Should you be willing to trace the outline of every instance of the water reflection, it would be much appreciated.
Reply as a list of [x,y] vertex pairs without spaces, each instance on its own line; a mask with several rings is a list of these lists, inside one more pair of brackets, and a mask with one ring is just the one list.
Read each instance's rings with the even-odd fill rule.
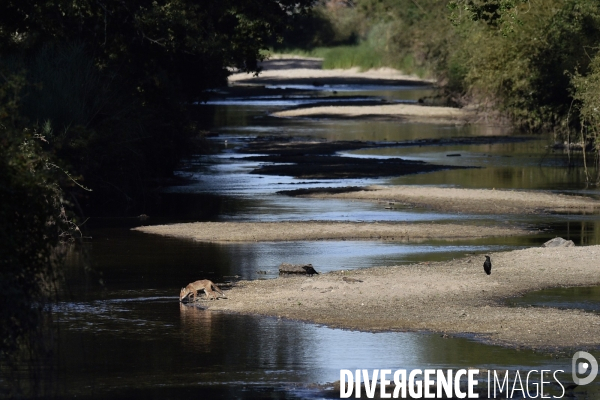
[[[97,393],[98,397],[112,393],[118,395],[124,391],[184,387],[193,388],[217,386],[257,385],[282,387],[296,383],[307,382],[326,383],[339,379],[339,369],[372,368],[407,369],[422,368],[465,368],[472,367],[500,369],[532,368],[539,366],[550,369],[567,369],[570,362],[568,358],[485,345],[462,338],[443,338],[439,335],[412,333],[368,333],[347,331],[274,318],[261,318],[208,312],[193,306],[179,305],[177,299],[170,301],[122,301],[119,307],[133,316],[129,321],[116,322],[119,329],[93,331],[102,324],[94,321],[96,312],[91,308],[78,308],[79,319],[88,321],[91,329],[81,331],[62,318],[61,343],[65,348],[61,355],[61,373],[69,377],[63,388],[65,395]],[[136,315],[156,322],[157,329],[150,330],[139,324]],[[74,310],[57,310],[57,315]]]
[[197,352],[210,353],[212,338],[212,331],[213,313],[192,305],[180,303],[180,311],[182,338],[182,342],[184,347],[192,349]]
[[[455,186],[473,188],[543,189],[550,190],[580,189],[585,187],[585,177],[581,155],[568,155],[562,152],[554,152],[548,149],[544,140],[522,143],[509,143],[463,146],[440,146],[427,149],[401,148],[385,148],[360,150],[352,153],[363,156],[376,156],[397,157],[440,164],[480,167],[476,169],[439,171],[420,176],[405,176],[390,180],[391,184],[425,184],[444,185],[450,182]],[[461,156],[448,157],[448,154],[455,155]]]
[[278,266],[283,262],[295,264],[306,264],[311,263],[318,272],[325,272],[340,270],[349,270],[377,266],[387,266],[407,264],[420,261],[439,261],[463,256],[467,254],[481,253],[514,249],[514,247],[495,244],[477,246],[467,245],[454,245],[439,243],[435,245],[386,242],[359,242],[351,241],[301,242],[284,242],[241,244],[225,245],[225,249],[230,253],[232,259],[243,260],[236,265],[240,275],[246,279],[259,279],[265,277],[273,277],[278,275]]

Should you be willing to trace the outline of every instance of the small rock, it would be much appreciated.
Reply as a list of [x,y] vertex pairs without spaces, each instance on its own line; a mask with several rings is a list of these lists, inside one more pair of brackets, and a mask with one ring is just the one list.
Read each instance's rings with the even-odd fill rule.
[[541,246],[543,247],[575,247],[575,243],[571,240],[566,240],[560,237],[556,237],[556,238],[550,240],[546,242]]

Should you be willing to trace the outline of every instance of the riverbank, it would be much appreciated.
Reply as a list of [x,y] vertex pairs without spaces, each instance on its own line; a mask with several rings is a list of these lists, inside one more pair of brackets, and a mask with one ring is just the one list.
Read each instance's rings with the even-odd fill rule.
[[134,228],[135,231],[198,241],[215,242],[293,241],[304,240],[378,240],[415,241],[432,239],[441,240],[453,240],[472,239],[496,236],[514,236],[533,233],[516,227],[484,226],[472,226],[465,224],[422,223],[392,223],[376,222],[372,223],[332,222],[321,222],[309,221],[307,222],[203,222],[148,226]]
[[354,189],[350,192],[338,193],[327,193],[325,188],[323,193],[316,190],[309,194],[305,193],[301,196],[319,198],[334,198],[350,200],[380,201],[398,203],[403,205],[429,209],[446,212],[485,214],[524,214],[557,213],[600,212],[600,200],[579,196],[573,196],[537,191],[471,189],[434,187],[426,186],[414,186],[371,186],[362,191]]
[[536,248],[492,254],[493,269],[489,277],[483,271],[483,256],[473,256],[446,262],[413,264],[407,266],[379,267],[350,271],[338,271],[310,277],[284,277],[268,280],[243,281],[227,292],[227,299],[200,302],[211,310],[262,315],[306,321],[338,328],[367,331],[430,331],[453,335],[472,334],[488,342],[508,346],[522,346],[535,349],[574,348],[581,349],[600,345],[600,315],[576,310],[563,310],[551,308],[509,307],[504,304],[505,299],[531,291],[559,286],[595,285],[600,283],[600,246],[563,248]]

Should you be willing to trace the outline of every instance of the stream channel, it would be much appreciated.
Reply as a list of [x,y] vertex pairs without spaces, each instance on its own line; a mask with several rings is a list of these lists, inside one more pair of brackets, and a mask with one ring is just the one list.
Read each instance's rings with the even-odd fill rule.
[[[467,335],[446,338],[435,332],[357,332],[280,319],[210,312],[178,303],[178,290],[192,280],[207,278],[219,283],[240,279],[275,279],[279,263],[312,263],[319,272],[452,259],[467,254],[482,254],[540,245],[555,235],[574,240],[577,245],[600,244],[600,223],[597,215],[476,215],[445,213],[398,206],[391,210],[378,203],[300,198],[276,193],[299,188],[413,184],[481,188],[535,189],[600,197],[598,189],[586,189],[578,156],[548,149],[553,139],[538,135],[527,140],[449,145],[393,146],[389,143],[425,139],[511,135],[501,128],[476,125],[464,126],[358,119],[285,119],[268,116],[271,111],[318,102],[344,104],[370,101],[413,102],[434,92],[427,87],[360,85],[317,86],[297,84],[290,93],[280,86],[271,86],[272,94],[223,96],[197,107],[200,117],[210,128],[214,154],[189,157],[177,173],[187,184],[166,188],[161,211],[143,223],[136,219],[90,220],[88,248],[92,271],[83,271],[78,265],[78,254],[72,254],[68,277],[71,299],[57,304],[54,313],[59,326],[57,355],[51,383],[60,398],[212,398],[285,399],[329,397],[328,384],[340,379],[340,369],[380,369],[469,368],[528,371],[534,369],[564,370],[564,379],[570,383],[572,350],[544,352],[488,345]],[[203,243],[157,236],[130,231],[135,225],[199,221],[285,221],[324,220],[347,221],[465,221],[477,225],[509,223],[539,229],[541,233],[524,237],[480,239],[457,242],[430,241],[416,244],[372,241],[264,242],[228,244]],[[399,157],[445,165],[469,166],[478,168],[448,170],[389,178],[357,179],[306,179],[249,173],[261,163],[247,160],[237,149],[258,138],[349,140],[376,142],[383,146],[343,152],[352,157]],[[522,301],[513,301],[514,306],[557,306],[598,312],[599,297],[587,291],[553,291],[551,301],[546,303],[547,294],[530,294]],[[566,393],[581,398],[599,398],[597,384]]]

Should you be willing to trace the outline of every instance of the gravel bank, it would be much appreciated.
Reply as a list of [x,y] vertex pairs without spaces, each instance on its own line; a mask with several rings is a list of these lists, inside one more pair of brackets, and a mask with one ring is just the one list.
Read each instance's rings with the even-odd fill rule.
[[474,226],[459,224],[423,223],[359,223],[337,222],[198,222],[138,227],[133,229],[142,232],[200,241],[219,242],[278,241],[313,240],[381,240],[414,241],[432,239],[460,240],[494,236],[514,236],[532,233],[516,227]]
[[311,194],[306,197],[327,198],[354,199],[372,201],[383,201],[396,202],[407,205],[427,208],[447,212],[487,214],[528,214],[539,213],[596,212],[600,211],[600,200],[579,196],[570,196],[538,191],[495,190],[479,189],[446,188],[418,186],[395,186],[391,187],[379,186],[372,186],[363,191],[354,191],[349,193],[327,194]]
[[345,272],[341,271],[310,277],[283,277],[269,280],[243,281],[226,293],[228,299],[200,302],[212,310],[265,315],[313,322],[334,327],[368,331],[397,330],[424,330],[450,334],[472,333],[488,342],[504,345],[546,349],[575,347],[579,349],[600,345],[600,315],[574,310],[562,310],[551,308],[522,308],[505,306],[503,300],[529,291],[558,286],[595,285],[600,283],[600,246],[563,248],[536,248],[492,254],[493,272],[489,277],[483,271],[484,256],[474,256],[448,262],[418,264],[406,266],[380,267]]

